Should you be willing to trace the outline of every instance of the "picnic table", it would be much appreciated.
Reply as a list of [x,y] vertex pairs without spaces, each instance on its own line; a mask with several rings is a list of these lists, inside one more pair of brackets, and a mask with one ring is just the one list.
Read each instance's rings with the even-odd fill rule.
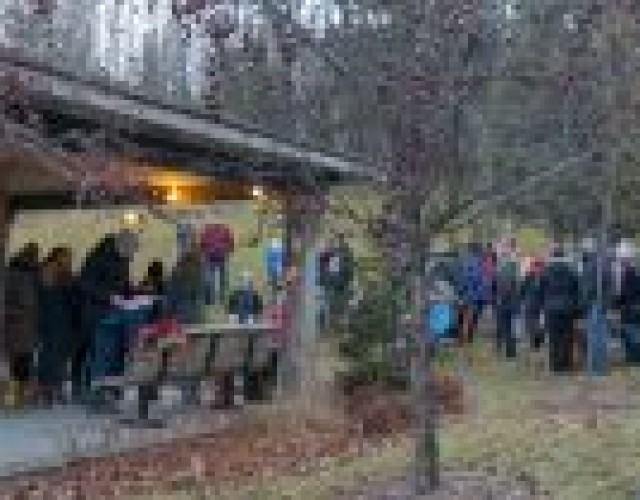
[[212,323],[189,325],[183,327],[183,331],[186,335],[197,336],[226,335],[234,336],[241,335],[247,335],[262,334],[271,332],[275,329],[274,325],[266,322],[250,323],[241,323],[228,322],[224,323]]
[[[197,397],[201,381],[209,377],[222,375],[225,379],[226,386],[231,386],[231,392],[235,395],[240,388],[244,392],[244,383],[250,371],[267,365],[273,352],[269,334],[277,330],[274,325],[264,322],[242,324],[233,322],[221,323],[192,324],[181,327],[179,336],[161,337],[155,340],[151,348],[155,357],[155,365],[142,377],[136,375],[134,369],[116,384],[137,392],[137,421],[150,423],[149,408],[151,402],[158,399],[160,388],[167,382],[178,383],[187,388],[192,400]],[[179,351],[186,346],[195,345],[200,348],[189,352],[186,356]]]
[[[209,378],[217,378],[222,377],[225,389],[222,393],[245,398],[247,387],[245,383],[249,382],[250,395],[260,390],[255,386],[260,385],[260,379],[268,378],[267,367],[274,364],[273,357],[277,349],[277,342],[273,342],[273,333],[277,332],[277,327],[267,322],[247,323],[242,324],[233,322],[226,323],[214,323],[192,326],[185,329],[186,336],[192,338],[197,342],[201,342],[202,349],[205,354],[200,361],[200,367],[204,377]],[[229,405],[228,397],[224,403]]]
[[97,327],[93,349],[87,361],[89,370],[89,374],[92,384],[102,385],[101,381],[122,375],[124,368],[125,354],[128,350],[133,336],[138,328],[152,319],[155,304],[159,298],[145,295],[126,299],[124,297],[116,296],[112,298],[112,308],[100,321]]

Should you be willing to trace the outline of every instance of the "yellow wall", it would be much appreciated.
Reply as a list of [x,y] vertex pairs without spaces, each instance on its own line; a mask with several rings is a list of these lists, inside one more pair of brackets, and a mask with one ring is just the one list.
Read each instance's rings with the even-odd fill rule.
[[[45,253],[57,245],[71,246],[74,256],[74,266],[79,267],[86,254],[99,240],[105,233],[115,231],[126,227],[124,214],[129,211],[136,211],[142,215],[144,220],[141,235],[141,247],[132,265],[132,274],[134,279],[139,280],[143,275],[149,262],[153,259],[161,259],[169,269],[175,263],[176,251],[175,227],[171,224],[150,216],[145,209],[133,208],[65,210],[53,211],[33,211],[23,212],[17,215],[11,227],[9,238],[9,254],[12,254],[29,241],[37,241]],[[172,209],[171,213],[181,212],[183,217],[193,220],[198,226],[211,221],[220,221],[230,225],[233,229],[236,241],[236,251],[231,261],[232,277],[237,275],[240,270],[246,268],[252,271],[258,283],[262,278],[262,253],[259,247],[249,247],[249,241],[257,235],[259,219],[251,202],[227,202],[213,207],[201,206],[193,206],[183,209]],[[273,228],[265,233],[266,236],[282,234],[279,228]]]

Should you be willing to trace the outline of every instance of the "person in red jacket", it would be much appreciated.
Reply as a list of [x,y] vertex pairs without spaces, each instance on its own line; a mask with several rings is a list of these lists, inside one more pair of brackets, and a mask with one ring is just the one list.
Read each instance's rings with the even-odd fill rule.
[[232,231],[227,225],[218,223],[206,225],[202,232],[200,241],[205,263],[206,299],[207,305],[218,304],[223,304],[227,291],[228,277],[228,272],[227,265],[229,257],[234,249],[234,239]]

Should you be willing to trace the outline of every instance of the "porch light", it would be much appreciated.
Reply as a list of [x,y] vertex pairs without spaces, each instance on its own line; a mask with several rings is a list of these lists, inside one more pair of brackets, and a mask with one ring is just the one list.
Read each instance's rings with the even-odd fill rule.
[[258,185],[254,185],[252,189],[252,196],[255,198],[262,198],[263,194],[264,196],[264,191],[262,187]]
[[172,185],[172,186],[169,192],[166,197],[167,202],[172,203],[178,202],[180,199],[180,197],[178,189],[176,185]]
[[126,211],[124,215],[124,220],[125,224],[132,226],[136,225],[139,222],[140,216],[137,212],[133,211]]

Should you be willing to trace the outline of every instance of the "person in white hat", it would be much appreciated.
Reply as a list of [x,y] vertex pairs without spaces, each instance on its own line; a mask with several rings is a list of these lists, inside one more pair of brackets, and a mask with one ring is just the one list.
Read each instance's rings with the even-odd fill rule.
[[628,240],[622,240],[615,249],[615,257],[613,265],[614,287],[614,292],[617,297],[620,294],[622,285],[623,273],[625,267],[633,263],[636,256],[636,249],[634,244]]

